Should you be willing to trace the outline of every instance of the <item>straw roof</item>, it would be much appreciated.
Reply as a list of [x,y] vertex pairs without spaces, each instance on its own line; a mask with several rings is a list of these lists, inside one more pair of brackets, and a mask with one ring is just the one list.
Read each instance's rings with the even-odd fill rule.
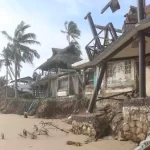
[[44,71],[48,71],[49,70],[58,67],[56,68],[60,68],[65,69],[72,68],[71,66],[72,64],[81,60],[80,55],[77,50],[77,48],[73,45],[71,45],[63,49],[53,48],[52,49],[53,55],[52,53],[51,59],[50,57],[47,61],[37,68],[38,69],[40,69]]

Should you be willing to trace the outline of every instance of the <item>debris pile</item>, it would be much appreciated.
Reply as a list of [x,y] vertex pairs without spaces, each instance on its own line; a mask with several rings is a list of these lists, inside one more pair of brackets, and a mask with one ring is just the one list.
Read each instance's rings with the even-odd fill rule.
[[86,123],[81,123],[74,121],[72,123],[72,128],[69,130],[73,133],[79,135],[81,134],[91,136],[95,136],[95,131],[92,124]]
[[103,107],[98,109],[92,116],[89,116],[89,114],[79,115],[72,115],[72,117],[71,119],[68,119],[70,123],[70,120],[73,119],[72,124],[71,132],[72,132],[75,134],[82,134],[90,136],[95,136],[96,141],[97,140],[106,136],[111,135],[115,136],[118,140],[119,139],[118,134],[121,129],[122,129],[123,119],[123,114],[120,112],[113,110],[110,105],[107,105]]
[[30,132],[25,129],[23,129],[23,132],[19,134],[18,135],[23,138],[37,139],[39,137],[37,136],[44,135],[49,136],[50,134],[49,128],[50,129],[54,129],[59,130],[68,134],[70,132],[65,130],[61,128],[60,128],[52,122],[45,122],[41,121],[39,125],[39,127],[36,125],[34,125],[33,130],[34,131]]

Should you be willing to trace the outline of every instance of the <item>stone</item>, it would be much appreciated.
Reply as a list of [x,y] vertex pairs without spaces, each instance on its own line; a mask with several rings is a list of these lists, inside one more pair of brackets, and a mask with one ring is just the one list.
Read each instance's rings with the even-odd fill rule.
[[150,113],[147,113],[147,119],[150,123]]
[[132,134],[132,139],[134,142],[138,142],[139,141],[136,134]]
[[148,126],[145,122],[145,124],[143,124],[143,132],[146,133],[148,132]]
[[130,128],[136,127],[135,126],[135,122],[133,121],[129,121],[129,124]]
[[87,130],[88,135],[90,136],[91,134],[91,129],[92,128],[88,127]]
[[128,129],[130,129],[128,124],[126,123],[124,123],[123,126],[123,131],[125,132],[130,130]]
[[136,127],[132,127],[134,128],[130,128],[131,133],[136,134]]
[[138,134],[142,133],[142,128],[137,128],[136,131],[137,136]]
[[144,133],[141,133],[137,135],[137,138],[141,141],[145,140],[146,136]]
[[127,140],[131,140],[132,138],[131,133],[129,132],[124,132],[124,136]]
[[84,124],[82,128],[84,132],[85,130],[86,132],[86,128],[87,129],[85,125]]
[[138,128],[142,128],[143,126],[142,122],[138,121],[136,121],[136,125]]
[[146,122],[147,120],[147,115],[145,114],[140,114],[140,121],[142,122]]

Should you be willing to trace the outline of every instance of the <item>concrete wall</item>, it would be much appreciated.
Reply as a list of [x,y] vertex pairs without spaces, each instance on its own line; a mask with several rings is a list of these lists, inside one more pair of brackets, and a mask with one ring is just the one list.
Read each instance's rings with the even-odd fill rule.
[[[103,90],[107,93],[114,93],[130,91],[134,88],[135,88],[136,80],[135,74],[136,74],[135,64],[134,60],[123,60],[125,61],[120,61],[110,62],[108,63],[107,70],[104,77],[102,84],[102,90]],[[96,69],[96,73],[94,74],[96,74],[98,78],[98,75],[99,69]]]
[[147,66],[146,69],[146,92],[147,96],[150,96],[150,66]]

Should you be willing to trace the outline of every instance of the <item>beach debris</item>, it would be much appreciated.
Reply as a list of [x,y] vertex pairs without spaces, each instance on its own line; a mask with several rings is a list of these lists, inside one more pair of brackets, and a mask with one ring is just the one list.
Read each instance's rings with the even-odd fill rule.
[[4,133],[1,133],[1,139],[4,139]]
[[24,118],[28,118],[28,113],[26,112],[24,112]]
[[60,128],[52,122],[45,122],[41,121],[40,125],[41,123],[43,127],[47,126],[51,126],[59,130],[68,134],[70,132],[65,130],[61,128]]
[[34,129],[37,133],[39,129],[38,129],[37,125],[34,125]]
[[78,146],[82,146],[82,143],[78,142],[68,141],[65,143],[68,145]]
[[27,136],[27,132],[24,128],[23,133],[24,134],[22,135]]

